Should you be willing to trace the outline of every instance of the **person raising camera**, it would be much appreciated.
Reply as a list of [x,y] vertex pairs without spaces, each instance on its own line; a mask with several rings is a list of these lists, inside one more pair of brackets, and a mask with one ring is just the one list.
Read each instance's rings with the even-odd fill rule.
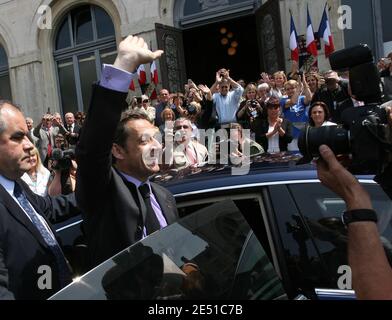
[[387,57],[380,60],[377,65],[378,68],[380,73],[380,77],[383,78],[384,92],[386,101],[392,100],[392,52],[390,53],[389,53]]
[[236,114],[237,119],[244,129],[250,129],[252,123],[257,117],[261,117],[263,113],[263,109],[259,102],[256,100],[257,94],[257,90],[256,86],[252,83],[251,83],[246,86],[245,91],[245,99],[246,100],[242,101]]
[[[239,105],[244,89],[236,82],[230,77],[229,70],[224,69],[220,69],[216,74],[216,80],[210,90],[213,94],[213,100],[215,107],[218,120],[217,129],[223,128],[228,129],[231,123],[236,121],[236,113],[238,109]],[[233,90],[229,91],[232,86]]]
[[55,139],[55,147],[52,152],[51,158],[49,162],[51,171],[51,176],[49,180],[48,191],[49,196],[65,195],[70,194],[74,192],[76,187],[76,178],[77,164],[75,160],[75,154],[74,149],[70,148],[67,141],[62,134],[58,134]]

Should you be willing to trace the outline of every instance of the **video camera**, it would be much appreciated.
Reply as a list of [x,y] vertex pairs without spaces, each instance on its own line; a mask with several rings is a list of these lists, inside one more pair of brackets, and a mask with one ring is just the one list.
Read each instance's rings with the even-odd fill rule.
[[52,152],[51,159],[52,160],[56,160],[57,164],[54,166],[52,166],[53,169],[58,170],[67,170],[71,168],[72,166],[72,161],[70,161],[75,159],[75,152],[73,149],[69,149],[63,150],[58,148],[54,148]]
[[382,174],[389,163],[389,155],[392,150],[392,146],[389,141],[389,131],[386,110],[379,105],[382,100],[382,93],[380,77],[370,48],[366,45],[359,45],[354,47],[335,52],[330,57],[330,63],[333,70],[349,70],[349,78],[352,94],[357,100],[365,102],[365,106],[348,108],[342,112],[342,126],[327,126],[318,128],[306,127],[300,135],[298,143],[299,149],[303,156],[299,163],[306,163],[319,156],[319,146],[325,144],[329,146],[335,154],[352,154],[351,164],[348,169],[354,174]]

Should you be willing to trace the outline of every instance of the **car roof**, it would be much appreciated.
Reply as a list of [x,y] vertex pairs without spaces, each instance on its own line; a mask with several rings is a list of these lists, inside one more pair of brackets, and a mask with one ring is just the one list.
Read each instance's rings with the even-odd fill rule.
[[[208,164],[198,167],[189,167],[179,170],[170,170],[157,174],[150,180],[157,183],[168,189],[175,195],[198,191],[249,185],[296,181],[317,180],[317,173],[315,163],[301,164],[297,162],[303,157],[297,153],[287,152],[276,154],[266,154],[253,158],[249,166],[238,167],[238,166],[218,164]],[[374,176],[357,176],[361,179],[371,180]]]

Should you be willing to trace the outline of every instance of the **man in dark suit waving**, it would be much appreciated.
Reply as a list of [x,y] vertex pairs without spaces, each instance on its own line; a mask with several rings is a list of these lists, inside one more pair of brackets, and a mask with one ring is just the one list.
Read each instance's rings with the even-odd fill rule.
[[57,222],[79,212],[73,195],[56,198],[47,197],[43,198],[31,192],[29,187],[19,178],[31,168],[31,153],[34,147],[28,137],[29,132],[22,112],[10,102],[0,100],[0,299],[45,299],[66,285],[71,282],[71,271],[60,247],[49,221]]
[[78,204],[84,213],[85,230],[92,266],[97,264],[112,256],[133,243],[175,221],[178,216],[173,196],[165,189],[148,181],[149,177],[160,170],[158,162],[161,146],[154,136],[158,131],[144,116],[132,114],[128,115],[121,114],[128,108],[126,101],[129,86],[134,72],[140,64],[146,64],[161,56],[162,50],[151,52],[142,38],[130,36],[120,43],[117,58],[114,65],[103,65],[100,83],[94,86],[90,108],[76,150],[76,157],[78,165],[76,193]]

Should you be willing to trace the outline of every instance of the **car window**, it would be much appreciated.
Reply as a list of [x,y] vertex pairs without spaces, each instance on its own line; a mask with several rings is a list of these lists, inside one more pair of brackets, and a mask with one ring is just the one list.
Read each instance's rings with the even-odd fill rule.
[[[341,215],[345,208],[345,204],[342,199],[325,187],[320,184],[299,184],[288,186],[301,216],[293,216],[292,223],[297,230],[296,242],[299,247],[304,247],[304,243],[309,242],[314,242],[318,252],[316,255],[303,251],[299,259],[307,260],[309,265],[319,265],[325,269],[326,267],[330,279],[329,288],[338,288],[338,279],[343,274],[339,273],[339,266],[348,265],[347,256],[347,231],[341,220]],[[390,261],[392,261],[391,247],[392,233],[391,223],[392,211],[392,202],[378,185],[374,184],[364,184],[365,189],[369,192],[373,206],[377,212],[379,217],[378,226],[383,244]],[[326,283],[315,283],[320,287]]]
[[[53,299],[163,299],[167,300],[188,299],[268,299],[279,298],[285,293],[279,279],[267,256],[241,212],[233,201],[227,200],[207,205],[160,231],[156,232],[105,262],[54,296]],[[236,290],[240,285],[242,290]]]
[[[271,226],[275,220],[277,229],[273,234],[275,243],[277,243],[277,248],[278,258],[280,263],[282,276],[285,280],[285,288],[290,298],[294,298],[297,294],[302,293],[309,297],[313,295],[315,286],[322,284],[321,287],[327,287],[331,281],[327,274],[327,270],[316,260],[312,257],[318,258],[318,253],[314,244],[312,241],[308,241],[309,237],[301,227],[301,221],[297,219],[300,215],[299,211],[286,185],[268,186],[268,195],[271,202],[271,219]],[[300,288],[302,292],[298,292]]]

